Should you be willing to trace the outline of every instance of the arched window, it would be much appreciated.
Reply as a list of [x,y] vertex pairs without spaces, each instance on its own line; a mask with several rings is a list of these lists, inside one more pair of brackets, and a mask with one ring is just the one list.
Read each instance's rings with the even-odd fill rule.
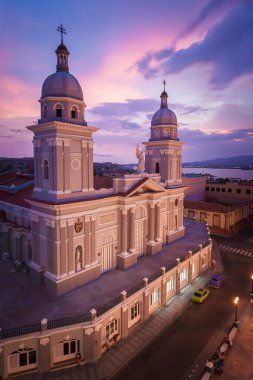
[[71,118],[77,119],[78,117],[78,111],[76,106],[73,106],[71,109]]
[[44,179],[48,179],[49,177],[49,171],[48,162],[49,161],[45,160],[43,162],[43,173]]
[[44,104],[42,114],[43,118],[47,118],[48,114],[48,107],[49,106],[45,105]]
[[155,173],[160,173],[160,166],[159,162],[156,162],[155,165]]
[[37,364],[36,352],[37,351],[31,348],[26,348],[22,346],[24,345],[20,345],[20,348],[16,351],[12,352],[9,356],[9,373],[12,373],[30,369],[35,368]]
[[62,117],[62,106],[59,104],[57,104],[55,108],[56,112],[56,117]]

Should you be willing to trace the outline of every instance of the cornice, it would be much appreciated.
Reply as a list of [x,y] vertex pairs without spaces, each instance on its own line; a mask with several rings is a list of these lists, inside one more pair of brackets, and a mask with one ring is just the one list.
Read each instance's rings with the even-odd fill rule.
[[100,129],[95,127],[89,126],[85,126],[74,124],[62,122],[54,121],[53,121],[45,123],[28,126],[26,128],[34,132],[40,132],[52,130],[56,130],[60,132],[65,131],[69,133],[70,132],[78,132],[83,134],[84,132],[93,133],[99,130]]

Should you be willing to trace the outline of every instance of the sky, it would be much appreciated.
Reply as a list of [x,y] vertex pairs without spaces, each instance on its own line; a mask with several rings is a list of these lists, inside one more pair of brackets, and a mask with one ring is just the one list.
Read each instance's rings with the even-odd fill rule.
[[86,107],[85,119],[89,125],[100,128],[94,135],[94,162],[136,163],[135,150],[137,144],[150,138],[150,123],[152,116],[160,107],[160,95],[163,89],[162,81],[166,79],[169,107],[177,114],[179,139],[183,141],[183,162],[241,155],[253,154],[253,0],[35,0],[0,0],[0,156],[14,157],[33,156],[32,141],[34,135],[24,127],[35,123],[40,116],[39,100],[43,81],[56,70],[56,58],[55,51],[60,41],[60,36],[56,29],[61,22],[68,32],[63,41],[70,52],[69,63],[70,71],[78,80],[83,90]]

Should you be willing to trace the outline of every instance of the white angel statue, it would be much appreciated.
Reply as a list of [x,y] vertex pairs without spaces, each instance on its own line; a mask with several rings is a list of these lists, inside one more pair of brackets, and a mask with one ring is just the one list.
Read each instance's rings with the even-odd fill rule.
[[139,161],[138,166],[138,171],[141,173],[143,173],[145,168],[144,161],[145,163],[144,156],[145,148],[142,150],[139,149],[139,144],[137,144],[136,151],[136,157]]

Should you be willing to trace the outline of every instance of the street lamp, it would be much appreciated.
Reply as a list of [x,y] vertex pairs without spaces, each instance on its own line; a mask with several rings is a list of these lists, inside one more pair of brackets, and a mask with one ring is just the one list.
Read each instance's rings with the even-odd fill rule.
[[238,327],[239,323],[238,318],[238,309],[239,297],[235,297],[234,301],[235,309],[235,316],[233,324],[234,327]]

